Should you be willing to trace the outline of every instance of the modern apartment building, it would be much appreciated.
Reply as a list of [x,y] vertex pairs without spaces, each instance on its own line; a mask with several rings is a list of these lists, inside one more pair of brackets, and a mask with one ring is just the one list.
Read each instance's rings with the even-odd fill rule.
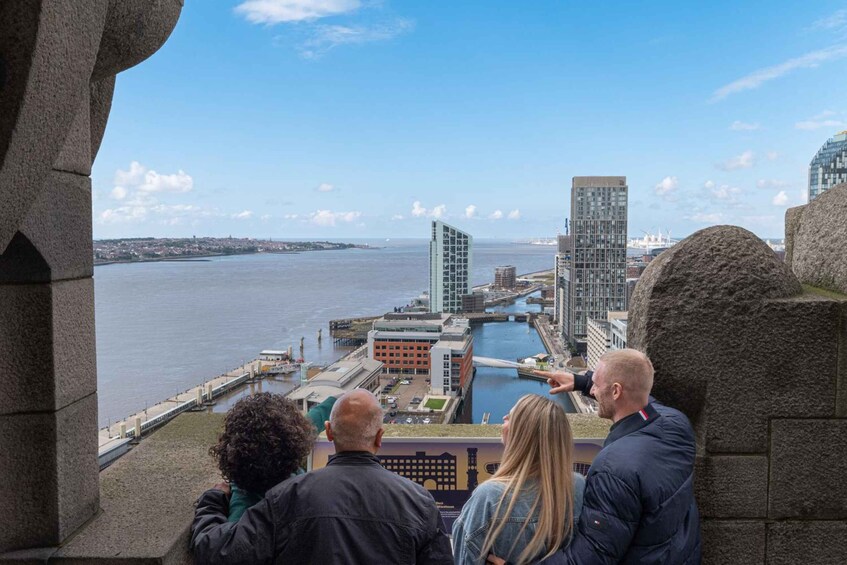
[[495,268],[494,287],[501,289],[514,289],[517,283],[516,268],[515,266],[508,265],[506,266],[499,266]]
[[847,129],[829,139],[816,154],[810,164],[809,173],[808,200],[812,201],[823,192],[839,184],[847,182]]
[[430,245],[430,313],[456,313],[461,311],[462,296],[471,293],[472,236],[440,221],[432,221],[432,229]]
[[[588,319],[587,346],[587,363],[590,368],[595,369],[599,360],[609,350],[626,348],[626,326],[628,313],[609,311],[606,319]],[[623,328],[623,336],[620,335],[621,327]],[[619,346],[622,337],[623,346]]]
[[573,247],[571,265],[563,283],[567,288],[567,302],[564,316],[563,335],[581,352],[585,352],[589,319],[606,320],[608,311],[622,311],[627,309],[626,277],[626,265],[628,189],[625,176],[606,176],[602,177],[574,177],[572,182],[571,201],[571,234],[573,238]]
[[567,275],[569,271],[572,257],[573,239],[572,235],[558,235],[557,242],[557,252],[555,256],[554,271],[554,283],[555,287],[554,302],[554,317],[560,328],[565,328],[565,306],[567,303]]

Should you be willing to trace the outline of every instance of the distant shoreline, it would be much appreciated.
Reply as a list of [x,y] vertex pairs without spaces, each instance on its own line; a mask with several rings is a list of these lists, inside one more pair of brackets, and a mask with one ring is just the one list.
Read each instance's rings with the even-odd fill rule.
[[289,251],[249,251],[233,253],[214,253],[165,257],[156,257],[127,260],[95,261],[94,267],[117,264],[129,264],[159,262],[207,262],[212,258],[221,257],[264,254],[279,255],[299,254],[305,252],[334,251],[350,249],[360,249],[367,250],[376,248],[368,246],[361,246],[355,245],[351,247],[324,249],[305,249]]

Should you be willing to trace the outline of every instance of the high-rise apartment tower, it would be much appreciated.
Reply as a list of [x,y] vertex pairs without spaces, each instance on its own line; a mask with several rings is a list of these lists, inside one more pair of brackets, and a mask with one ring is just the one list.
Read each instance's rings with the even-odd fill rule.
[[463,295],[470,294],[471,289],[470,278],[472,260],[472,236],[440,221],[433,221],[430,248],[430,313],[456,313],[461,311]]
[[809,173],[808,200],[812,201],[823,192],[839,184],[847,182],[847,129],[829,139],[816,154],[810,164]]
[[571,216],[572,254],[570,268],[566,275],[563,287],[567,287],[567,302],[562,326],[565,337],[583,351],[588,329],[587,324],[589,319],[607,320],[607,312],[627,310],[626,278],[627,211],[628,189],[625,176],[609,176],[605,177],[574,177],[572,182],[571,203]]

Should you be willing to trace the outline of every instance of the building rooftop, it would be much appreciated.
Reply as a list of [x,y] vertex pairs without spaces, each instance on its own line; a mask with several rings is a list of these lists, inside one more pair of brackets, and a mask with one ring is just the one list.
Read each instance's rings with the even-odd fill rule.
[[376,360],[365,358],[356,360],[344,360],[334,363],[313,377],[305,384],[288,395],[292,400],[300,400],[307,399],[318,403],[331,396],[336,396],[357,388],[376,372],[381,370],[383,364]]

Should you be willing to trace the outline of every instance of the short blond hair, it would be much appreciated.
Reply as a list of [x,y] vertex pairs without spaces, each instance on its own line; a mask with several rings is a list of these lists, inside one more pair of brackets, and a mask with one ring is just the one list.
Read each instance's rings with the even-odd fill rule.
[[608,352],[599,359],[598,364],[603,364],[607,377],[613,381],[621,383],[623,387],[635,394],[642,395],[646,398],[650,393],[653,384],[654,370],[652,363],[644,353],[634,349],[622,349]]

